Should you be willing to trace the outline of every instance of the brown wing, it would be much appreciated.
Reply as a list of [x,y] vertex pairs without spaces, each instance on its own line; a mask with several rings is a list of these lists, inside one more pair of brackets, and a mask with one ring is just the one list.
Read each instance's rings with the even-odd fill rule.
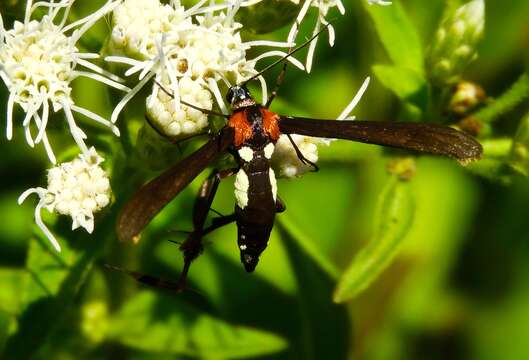
[[196,151],[139,189],[127,203],[121,211],[118,217],[116,230],[120,240],[137,240],[139,234],[158,212],[164,207],[203,170],[232,144],[234,139],[234,132],[232,128],[224,127],[217,136],[213,138]]
[[281,116],[279,124],[281,132],[287,134],[297,134],[316,137],[334,138],[351,140],[365,143],[381,145],[446,156],[462,161],[474,160],[480,158],[482,151],[482,145],[470,135],[447,126],[427,123],[394,122],[358,121],[348,121],[326,120]]

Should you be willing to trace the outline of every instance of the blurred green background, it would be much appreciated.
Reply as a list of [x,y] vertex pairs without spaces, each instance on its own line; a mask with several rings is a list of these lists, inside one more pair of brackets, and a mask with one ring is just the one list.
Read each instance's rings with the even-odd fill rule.
[[[143,124],[143,98],[139,95],[121,120],[131,132],[118,140],[79,116],[82,129],[88,129],[89,139],[106,159],[103,165],[112,175],[114,205],[97,216],[94,234],[70,230],[70,220],[43,212],[45,221],[51,227],[65,249],[56,255],[33,223],[35,197],[18,206],[15,200],[27,188],[46,185],[45,169],[50,167],[43,148],[29,149],[21,129],[22,112],[16,112],[16,131],[12,142],[1,139],[0,250],[0,345],[6,359],[42,358],[53,359],[212,359],[235,358],[290,359],[529,359],[529,181],[508,167],[508,152],[480,163],[495,162],[491,168],[479,163],[466,168],[451,160],[422,156],[415,158],[416,175],[403,186],[413,205],[390,208],[395,219],[410,219],[411,226],[385,238],[396,246],[386,254],[367,254],[389,264],[379,273],[372,273],[369,287],[341,305],[332,301],[336,286],[356,255],[381,233],[376,231],[387,222],[384,189],[393,189],[394,178],[385,171],[389,161],[408,154],[375,146],[338,141],[320,149],[320,173],[310,173],[293,180],[278,180],[279,193],[288,209],[278,217],[269,245],[254,274],[247,274],[240,263],[234,224],[207,236],[205,252],[192,264],[189,280],[194,291],[177,294],[140,285],[125,274],[104,269],[106,263],[176,280],[183,262],[177,245],[167,240],[184,240],[171,230],[190,230],[193,199],[204,173],[185,190],[151,223],[137,245],[118,243],[113,229],[117,211],[143,181],[158,174],[139,160],[125,159],[128,134],[134,145],[136,132]],[[361,0],[347,0],[345,17],[332,10],[328,18],[335,18],[336,45],[329,49],[325,33],[319,41],[311,75],[291,68],[272,110],[293,115],[333,118],[339,114],[367,76],[372,76],[370,87],[354,113],[357,118],[371,120],[426,119],[413,108],[413,99],[400,96],[373,74],[372,65],[399,63],[415,45],[404,40],[401,55],[388,56],[388,45],[379,40],[385,30],[399,37],[405,29],[396,27],[399,22],[374,25],[377,14]],[[486,2],[485,34],[477,49],[480,57],[467,68],[462,77],[483,86],[491,104],[527,71],[529,42],[529,4],[526,0],[490,1]],[[409,0],[394,3],[395,13],[402,9],[425,54],[447,6],[457,2]],[[116,96],[91,80],[76,80],[74,92],[76,103],[109,118]],[[482,140],[494,144],[499,139],[511,140],[529,108],[527,98],[498,116]],[[50,121],[48,135],[63,160],[70,160],[76,153],[60,112]],[[101,20],[80,43],[83,50],[99,52],[110,25]],[[222,183],[213,208],[227,214],[233,209],[233,179]],[[6,29],[22,13],[16,1],[0,2]],[[71,16],[74,20],[103,2],[77,2]],[[283,40],[289,31],[287,26],[258,38]],[[309,36],[316,15],[312,12],[302,25],[302,36]],[[7,93],[1,86],[0,114],[5,114]],[[279,68],[265,75],[269,84],[273,84]],[[439,112],[440,121],[451,123],[456,119]],[[251,12],[243,15],[250,23],[257,21]],[[163,146],[170,158],[177,151]]]

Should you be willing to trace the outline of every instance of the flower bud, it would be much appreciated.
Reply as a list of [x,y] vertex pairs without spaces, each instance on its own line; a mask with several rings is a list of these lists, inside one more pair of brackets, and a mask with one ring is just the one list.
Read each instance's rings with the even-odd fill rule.
[[415,176],[416,172],[416,166],[415,161],[413,157],[404,157],[402,158],[397,158],[392,160],[388,163],[386,168],[388,172],[393,175],[397,176],[400,181],[409,181]]
[[486,94],[482,87],[474,83],[465,81],[461,81],[455,86],[453,94],[449,104],[449,110],[454,113],[460,115],[464,115],[468,113],[485,100]]
[[477,58],[477,54],[476,47],[483,34],[485,18],[485,6],[483,0],[473,0],[458,8],[442,22],[438,29],[431,46],[426,60],[429,76],[434,83],[439,86],[443,86],[453,84],[458,81],[465,68],[473,61]]
[[101,342],[105,337],[109,326],[108,319],[108,311],[107,306],[104,302],[98,301],[94,301],[84,305],[81,312],[82,316],[81,326],[81,330],[84,336],[92,342],[97,343]]

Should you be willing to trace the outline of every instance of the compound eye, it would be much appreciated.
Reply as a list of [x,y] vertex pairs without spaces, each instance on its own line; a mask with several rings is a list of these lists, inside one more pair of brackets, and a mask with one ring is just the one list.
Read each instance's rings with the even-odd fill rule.
[[232,87],[231,86],[228,90],[228,91],[226,95],[226,99],[229,104],[233,104],[232,103],[234,96],[234,91]]

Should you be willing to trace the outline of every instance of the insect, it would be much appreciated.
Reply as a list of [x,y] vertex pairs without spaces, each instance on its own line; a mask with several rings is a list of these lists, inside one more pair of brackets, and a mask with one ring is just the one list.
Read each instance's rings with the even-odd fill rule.
[[[265,105],[257,104],[245,84],[233,86],[227,91],[226,100],[231,105],[232,114],[226,115],[227,123],[220,131],[196,151],[142,187],[123,208],[118,218],[117,233],[119,238],[126,241],[138,239],[140,233],[153,217],[209,165],[220,156],[227,152],[233,155],[238,167],[232,169],[215,170],[202,184],[194,206],[193,217],[194,229],[181,246],[184,256],[184,268],[177,283],[166,282],[140,273],[127,272],[140,281],[163,287],[181,289],[184,284],[190,264],[202,251],[202,237],[217,228],[233,222],[237,225],[237,240],[241,261],[246,271],[251,272],[256,268],[261,254],[266,249],[276,214],[286,210],[278,195],[276,177],[270,163],[276,142],[282,133],[288,136],[300,161],[312,165],[316,171],[318,167],[306,159],[291,138],[291,133],[316,137],[343,139],[404,149],[425,153],[447,156],[463,162],[481,157],[482,147],[472,136],[449,127],[427,123],[323,120],[280,115],[268,109],[287,68],[285,62],[274,91]],[[220,180],[231,175],[235,175],[235,208],[233,214],[215,218],[209,228],[203,228]],[[315,37],[291,52],[288,57]],[[197,108],[191,104],[183,104]],[[220,114],[204,110],[208,113]]]

